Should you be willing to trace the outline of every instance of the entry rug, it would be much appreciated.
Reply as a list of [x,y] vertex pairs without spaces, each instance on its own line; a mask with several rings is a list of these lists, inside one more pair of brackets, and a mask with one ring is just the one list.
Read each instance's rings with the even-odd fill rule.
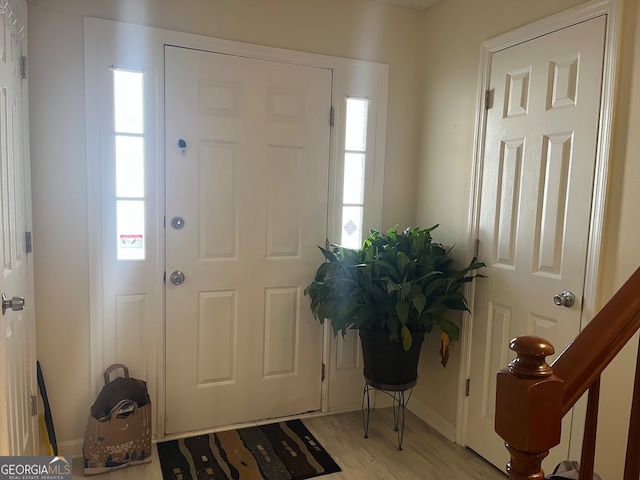
[[164,480],[294,480],[305,479],[341,471],[341,469],[299,419],[284,422],[215,433],[159,443],[157,447]]

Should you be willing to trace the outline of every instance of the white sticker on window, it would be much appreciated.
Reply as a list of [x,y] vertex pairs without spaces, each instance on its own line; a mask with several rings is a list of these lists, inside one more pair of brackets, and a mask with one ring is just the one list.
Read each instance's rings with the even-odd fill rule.
[[135,235],[125,235],[121,234],[119,238],[119,248],[142,249],[143,247],[143,236],[139,234]]

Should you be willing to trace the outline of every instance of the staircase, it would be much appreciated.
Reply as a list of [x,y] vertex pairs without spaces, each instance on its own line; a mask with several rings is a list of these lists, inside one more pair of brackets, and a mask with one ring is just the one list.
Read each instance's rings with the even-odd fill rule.
[[[507,368],[498,372],[496,405],[495,430],[505,441],[505,445],[511,456],[507,471],[511,480],[544,480],[541,461],[548,455],[550,449],[560,442],[561,420],[588,390],[588,400],[579,480],[592,480],[595,451],[600,380],[603,371],[640,328],[640,267],[595,317],[550,366],[544,359],[555,352],[553,346],[543,338],[531,336],[518,337],[511,341],[510,347],[518,355]],[[636,368],[623,480],[638,480],[640,473],[640,346]]]

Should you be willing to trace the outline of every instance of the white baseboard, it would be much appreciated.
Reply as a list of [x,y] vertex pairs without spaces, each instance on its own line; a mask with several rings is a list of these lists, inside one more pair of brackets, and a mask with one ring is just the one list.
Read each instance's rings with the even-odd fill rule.
[[456,429],[455,425],[449,422],[420,401],[413,397],[407,405],[407,409],[424,421],[426,423],[451,441],[455,443]]
[[374,408],[387,408],[393,406],[393,397],[387,394],[385,394],[376,390],[370,390],[371,400],[371,406]]
[[61,456],[82,456],[83,439],[76,439],[67,441],[58,442],[58,451]]

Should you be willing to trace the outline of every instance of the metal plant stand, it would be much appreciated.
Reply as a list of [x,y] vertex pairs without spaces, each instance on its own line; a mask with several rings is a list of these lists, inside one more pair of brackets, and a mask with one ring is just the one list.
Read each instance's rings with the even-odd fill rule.
[[[398,441],[398,450],[402,450],[402,446],[405,422],[405,409],[411,397],[413,388],[417,383],[416,381],[401,385],[384,385],[373,382],[365,378],[365,382],[362,403],[362,411],[364,431],[364,438],[368,438],[370,411],[370,399],[369,392],[373,389],[392,397],[393,401],[394,431],[397,431]],[[366,402],[366,412],[365,409],[365,400]]]

